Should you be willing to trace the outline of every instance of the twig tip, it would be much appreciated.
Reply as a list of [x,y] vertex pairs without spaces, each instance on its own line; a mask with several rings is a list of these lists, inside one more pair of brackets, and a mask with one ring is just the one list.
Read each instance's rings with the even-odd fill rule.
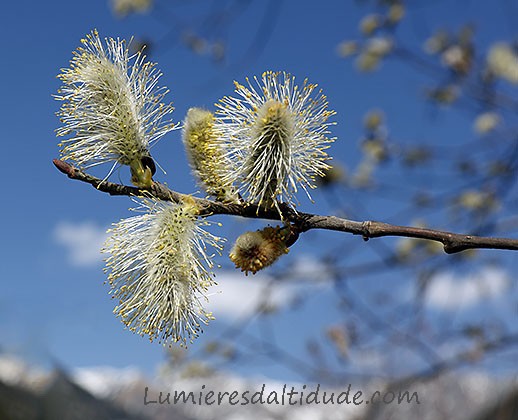
[[69,176],[71,176],[74,170],[73,166],[61,160],[57,159],[53,159],[53,163],[59,171]]

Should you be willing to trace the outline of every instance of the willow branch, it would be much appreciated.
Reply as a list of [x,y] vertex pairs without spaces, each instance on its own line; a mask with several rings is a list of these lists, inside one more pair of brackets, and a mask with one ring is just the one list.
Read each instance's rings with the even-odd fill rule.
[[150,189],[142,189],[101,180],[63,161],[54,158],[53,162],[57,169],[71,178],[91,185],[98,190],[112,195],[125,196],[151,196],[161,200],[179,203],[186,199],[194,200],[199,209],[202,216],[219,215],[233,215],[248,218],[257,218],[290,222],[298,233],[314,229],[320,229],[344,232],[362,236],[364,240],[380,237],[392,236],[413,238],[436,241],[442,243],[446,253],[451,254],[460,252],[469,249],[495,249],[518,250],[518,239],[485,237],[461,234],[431,229],[395,225],[374,221],[367,221],[359,222],[331,216],[324,216],[307,213],[298,212],[286,205],[281,205],[282,218],[276,209],[266,209],[253,204],[245,203],[223,203],[179,193],[171,190],[166,186],[156,181]]

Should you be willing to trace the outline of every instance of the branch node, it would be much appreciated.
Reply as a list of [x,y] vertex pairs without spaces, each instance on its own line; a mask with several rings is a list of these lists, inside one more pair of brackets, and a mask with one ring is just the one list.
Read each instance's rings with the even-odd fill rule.
[[370,231],[371,225],[371,221],[364,221],[361,226],[362,234],[362,239],[366,242],[370,239],[372,235]]

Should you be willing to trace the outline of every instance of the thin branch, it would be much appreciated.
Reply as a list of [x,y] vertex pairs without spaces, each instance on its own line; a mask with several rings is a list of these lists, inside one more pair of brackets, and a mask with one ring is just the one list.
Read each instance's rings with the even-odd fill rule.
[[307,213],[299,212],[284,204],[280,205],[282,217],[275,208],[268,209],[247,203],[234,203],[228,204],[194,197],[176,192],[157,182],[150,188],[145,190],[101,180],[61,160],[54,159],[53,162],[57,169],[72,179],[88,183],[100,191],[113,195],[136,196],[149,195],[161,200],[179,203],[186,199],[196,202],[202,216],[217,215],[233,215],[248,218],[256,218],[290,222],[298,234],[313,229],[320,229],[344,232],[362,236],[364,240],[377,237],[392,236],[405,237],[437,241],[443,244],[445,253],[451,254],[470,249],[495,249],[518,250],[518,239],[484,237],[461,234],[431,229],[393,225],[381,222],[371,221],[358,222],[333,216],[324,216]]

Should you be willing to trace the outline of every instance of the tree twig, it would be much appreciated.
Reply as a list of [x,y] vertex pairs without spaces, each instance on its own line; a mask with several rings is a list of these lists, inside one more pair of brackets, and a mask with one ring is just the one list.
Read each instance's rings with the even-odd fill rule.
[[63,161],[54,158],[53,162],[57,169],[72,179],[81,181],[91,185],[100,191],[113,195],[134,196],[148,195],[164,201],[181,202],[188,197],[196,202],[202,216],[217,215],[232,215],[250,218],[257,218],[289,222],[295,227],[296,231],[301,233],[314,229],[320,229],[344,232],[362,236],[364,240],[380,237],[389,236],[405,237],[437,241],[443,244],[445,252],[449,254],[457,253],[469,249],[495,249],[518,250],[518,239],[485,237],[461,234],[431,229],[414,227],[393,225],[375,221],[367,221],[359,222],[331,216],[324,216],[307,213],[298,212],[286,205],[281,205],[282,219],[278,211],[274,208],[268,209],[247,203],[223,203],[179,193],[171,190],[166,186],[157,182],[149,189],[141,189],[105,181],[86,173]]

